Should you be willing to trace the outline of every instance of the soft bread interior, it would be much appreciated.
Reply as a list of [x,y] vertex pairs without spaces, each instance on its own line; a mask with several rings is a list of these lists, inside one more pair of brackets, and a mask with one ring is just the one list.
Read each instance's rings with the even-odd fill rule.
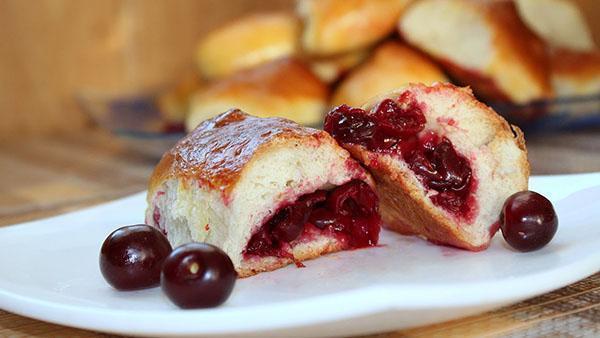
[[[442,208],[435,206],[427,194],[427,190],[402,158],[398,156],[381,155],[383,161],[401,174],[399,176],[414,198],[421,199],[429,211],[447,227],[451,228],[469,243],[472,249],[486,247],[490,239],[490,229],[498,220],[502,206],[506,198],[518,191],[527,189],[529,168],[522,138],[518,129],[513,133],[506,122],[489,108],[476,100],[468,89],[459,89],[453,86],[439,84],[432,87],[413,85],[407,88],[422,107],[427,121],[423,132],[431,131],[450,140],[458,152],[469,159],[473,176],[476,181],[475,197],[478,207],[474,219],[467,221],[456,217]],[[399,90],[384,97],[397,98],[406,90]],[[362,108],[369,109],[384,98],[380,97]],[[429,194],[436,193],[429,190]]]
[[405,13],[401,19],[399,25],[400,31],[406,39],[420,48],[437,57],[449,60],[470,69],[481,70],[488,68],[493,58],[493,33],[478,8],[467,1],[439,0],[425,0],[413,4]]
[[[242,253],[251,236],[282,203],[294,201],[301,195],[343,184],[353,179],[367,179],[366,174],[358,165],[348,166],[349,157],[347,152],[336,145],[332,139],[324,137],[320,140],[314,139],[310,142],[288,139],[276,142],[260,150],[245,168],[243,174],[227,199],[219,192],[200,185],[195,181],[186,181],[174,179],[168,179],[152,192],[147,213],[147,220],[153,220],[154,207],[160,211],[160,226],[165,228],[170,242],[175,246],[192,241],[211,243],[223,249],[231,258],[240,276],[247,276],[260,271],[271,270],[290,263],[292,259],[286,259],[273,257],[257,258],[245,261]],[[299,260],[313,258],[323,253],[340,249],[334,238],[317,237],[313,241],[299,244],[294,250],[294,257]]]
[[511,1],[443,0],[422,0],[409,7],[399,22],[400,34],[410,43],[430,54],[442,62],[450,73],[460,81],[473,84],[473,88],[480,95],[497,100],[508,100],[519,103],[550,96],[552,92],[547,74],[545,56],[541,42],[527,28],[520,20]]
[[520,15],[527,25],[545,40],[550,43],[553,47],[566,48],[578,51],[588,51],[596,48],[591,33],[583,15],[575,2],[571,0],[516,0],[516,4]]

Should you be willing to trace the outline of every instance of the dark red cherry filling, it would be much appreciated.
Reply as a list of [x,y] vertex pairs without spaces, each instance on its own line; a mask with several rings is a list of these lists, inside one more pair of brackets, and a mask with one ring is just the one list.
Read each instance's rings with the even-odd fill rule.
[[378,197],[368,184],[362,181],[354,180],[329,191],[321,190],[302,196],[296,201],[280,208],[251,238],[244,252],[247,255],[287,257],[291,256],[289,243],[302,238],[303,234],[314,230],[335,235],[353,248],[372,246],[377,244],[380,228],[380,217],[378,211]]
[[395,100],[385,99],[376,106],[369,112],[358,108],[354,108],[344,105],[334,108],[327,116],[325,120],[324,129],[332,135],[340,144],[354,144],[361,145],[373,152],[382,153],[398,154],[405,160],[427,188],[439,192],[431,197],[432,201],[437,205],[461,217],[468,218],[472,215],[473,204],[470,200],[470,193],[474,187],[474,181],[469,161],[463,156],[457,153],[451,141],[444,137],[440,137],[432,132],[422,133],[426,122],[422,106],[417,103],[408,91]]
[[432,201],[437,205],[449,211],[466,217],[470,215],[474,204],[469,203],[469,194],[472,189],[473,182],[471,169],[468,160],[456,152],[450,140],[445,137],[441,138],[433,133],[429,133],[419,139],[418,146],[408,153],[403,153],[403,157],[408,164],[412,171],[418,175],[425,186],[440,193],[431,196]]
[[373,108],[372,114],[367,114],[364,110],[343,105],[335,108],[327,115],[323,128],[341,143],[349,143],[362,145],[372,151],[391,151],[404,144],[399,141],[410,139],[423,129],[426,121],[420,107],[413,101],[404,107],[400,107],[396,102],[390,99],[386,99]]

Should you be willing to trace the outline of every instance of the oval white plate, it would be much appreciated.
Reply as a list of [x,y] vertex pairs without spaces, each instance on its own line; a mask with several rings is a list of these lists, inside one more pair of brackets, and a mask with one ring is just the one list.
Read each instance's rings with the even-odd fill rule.
[[0,307],[8,311],[46,321],[93,330],[134,335],[177,336],[321,336],[361,334],[393,330],[452,319],[495,308],[546,292],[579,280],[600,270],[600,173],[579,175],[533,177],[530,189],[541,192],[554,202],[560,219],[559,231],[551,244],[539,251],[523,254],[509,249],[498,234],[487,251],[476,253],[432,245],[415,237],[405,237],[383,230],[380,247],[332,254],[306,263],[306,268],[289,267],[238,281],[232,296],[223,307],[206,310],[179,310],[168,301],[158,288],[133,292],[116,292],[105,283],[98,269],[99,248],[106,235],[119,226],[142,222],[145,203],[142,193],[89,209],[61,216],[0,229]]

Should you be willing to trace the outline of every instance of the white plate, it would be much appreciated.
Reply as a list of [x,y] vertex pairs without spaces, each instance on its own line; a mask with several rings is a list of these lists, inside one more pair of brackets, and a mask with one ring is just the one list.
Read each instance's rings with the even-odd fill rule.
[[524,254],[509,250],[500,235],[495,237],[492,245],[486,252],[474,253],[433,245],[414,237],[406,237],[383,231],[380,247],[337,253],[306,263],[306,268],[300,269],[293,266],[238,281],[231,298],[222,307],[206,310],[180,310],[170,303],[158,288],[133,292],[117,292],[104,283],[98,268],[99,248],[106,235],[119,226],[143,222],[144,194],[138,194],[90,209],[52,218],[0,229],[0,308],[22,315],[60,324],[93,330],[134,335],[179,336],[201,335],[244,336],[316,336],[362,334],[393,330],[452,319],[495,308],[546,292],[579,280],[600,270],[600,173],[582,175],[533,177],[530,188],[540,192],[554,201],[560,220],[558,234],[548,246],[538,251]]

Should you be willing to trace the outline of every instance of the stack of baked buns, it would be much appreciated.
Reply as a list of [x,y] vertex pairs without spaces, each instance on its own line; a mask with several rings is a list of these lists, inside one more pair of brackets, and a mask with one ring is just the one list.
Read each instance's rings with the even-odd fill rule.
[[[198,79],[193,82],[188,77],[160,103],[168,119],[185,123],[188,130],[194,129],[199,122],[212,117],[229,107],[237,107],[253,115],[285,117],[305,125],[318,126],[327,109],[342,103],[361,105],[375,95],[409,83],[453,82],[458,85],[470,87],[478,98],[492,104],[499,103],[515,106],[567,97],[596,96],[600,93],[600,51],[595,44],[581,9],[571,0],[297,0],[295,6],[288,11],[254,13],[227,23],[208,33],[199,42],[195,56]],[[532,112],[524,108],[514,112],[524,118]]]

